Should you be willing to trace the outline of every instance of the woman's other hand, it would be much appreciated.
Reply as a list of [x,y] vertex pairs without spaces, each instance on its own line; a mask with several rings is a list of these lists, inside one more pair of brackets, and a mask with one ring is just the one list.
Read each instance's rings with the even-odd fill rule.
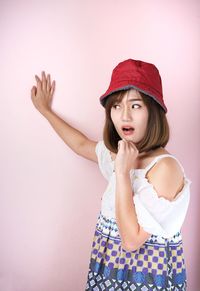
[[47,78],[45,72],[43,71],[41,75],[41,80],[36,74],[35,77],[37,84],[37,86],[33,86],[31,90],[31,98],[33,103],[36,108],[41,114],[45,114],[45,112],[51,110],[51,107],[53,96],[55,89],[55,79],[51,84],[51,77],[49,73],[47,76]]

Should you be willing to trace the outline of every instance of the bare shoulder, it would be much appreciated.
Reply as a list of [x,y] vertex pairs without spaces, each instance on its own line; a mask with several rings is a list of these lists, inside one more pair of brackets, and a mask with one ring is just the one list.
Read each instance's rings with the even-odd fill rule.
[[182,190],[184,183],[184,177],[183,172],[179,164],[174,158],[170,157],[165,157],[161,159],[148,171],[147,176],[148,181],[153,185],[159,197],[163,197],[171,201],[175,198],[178,193]]

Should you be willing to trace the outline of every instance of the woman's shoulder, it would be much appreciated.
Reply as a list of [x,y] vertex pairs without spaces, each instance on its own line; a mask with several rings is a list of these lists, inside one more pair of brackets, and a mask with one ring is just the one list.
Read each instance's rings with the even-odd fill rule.
[[165,150],[160,152],[152,158],[153,163],[152,164],[149,168],[146,174],[146,177],[151,184],[153,184],[158,193],[158,195],[170,200],[173,200],[179,192],[180,192],[184,185],[184,171],[182,166],[176,157],[168,152],[168,151]]
[[147,168],[149,167],[148,171],[153,170],[153,168],[157,170],[167,172],[171,174],[174,173],[178,172],[182,174],[184,173],[184,170],[182,165],[176,156],[172,154],[164,148],[159,148],[159,149],[153,152],[147,158]]
[[[151,163],[155,161],[155,164],[157,160],[163,159],[167,157],[168,156],[172,156],[166,149],[161,147],[155,150],[151,150],[153,151],[146,153],[142,153],[138,158],[138,168],[143,169],[147,168]],[[166,159],[165,160],[166,162]]]

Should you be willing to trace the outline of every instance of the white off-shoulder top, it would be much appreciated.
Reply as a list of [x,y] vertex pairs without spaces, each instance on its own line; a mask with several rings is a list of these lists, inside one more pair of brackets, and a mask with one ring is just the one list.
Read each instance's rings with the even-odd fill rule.
[[[161,236],[165,238],[170,238],[180,231],[186,215],[190,198],[190,187],[191,181],[187,179],[183,168],[180,162],[173,155],[167,154],[156,156],[146,168],[142,169],[132,169],[130,172],[130,176],[133,192],[133,196],[138,222],[145,231],[151,234]],[[170,157],[176,159],[182,169],[184,176],[184,186],[173,201],[170,201],[160,196],[159,198],[152,184],[147,180],[146,175],[150,168],[161,159],[165,157]],[[114,162],[111,157],[110,152],[106,147],[103,141],[99,141],[96,146],[96,152],[98,159],[98,165],[103,176],[108,180],[108,184],[102,198],[101,207],[101,214],[108,218],[115,218],[115,191],[116,179],[114,169]]]

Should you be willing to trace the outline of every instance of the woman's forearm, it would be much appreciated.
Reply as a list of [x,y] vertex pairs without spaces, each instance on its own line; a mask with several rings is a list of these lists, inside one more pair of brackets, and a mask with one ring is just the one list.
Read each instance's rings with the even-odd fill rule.
[[133,193],[131,185],[130,176],[129,174],[116,173],[116,220],[121,238],[123,248],[129,251],[133,251],[137,249],[147,240],[150,235],[143,230],[138,223],[134,202],[133,197]]
[[64,121],[64,120],[51,110],[47,110],[43,115],[49,122],[53,128],[56,132],[71,149],[78,154],[79,154],[79,150],[82,143],[83,144],[87,138],[87,137],[79,131]]

